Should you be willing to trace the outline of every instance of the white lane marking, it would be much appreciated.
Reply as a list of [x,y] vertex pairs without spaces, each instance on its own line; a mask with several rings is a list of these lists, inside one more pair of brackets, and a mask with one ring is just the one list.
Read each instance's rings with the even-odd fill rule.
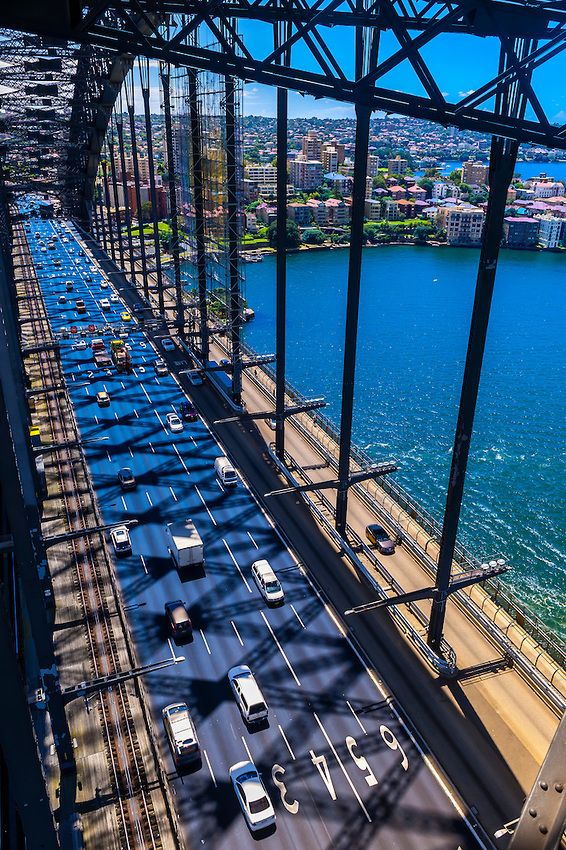
[[136,409],[133,410],[135,416],[139,419],[139,415]]
[[198,486],[195,485],[195,489],[210,518],[214,525],[214,526],[218,525],[215,519],[207,505],[198,487]]
[[124,511],[127,512],[128,510],[126,502],[124,497],[123,495],[120,497],[121,499]]
[[293,760],[297,760],[293,752],[286,736],[281,726],[281,725],[278,724],[278,728],[284,741],[291,756]]
[[145,560],[143,555],[139,554],[141,555],[139,556],[142,563],[143,568],[145,573],[148,574],[148,572]]
[[148,500],[150,506],[153,506],[153,504],[150,496],[148,492],[146,491],[145,490],[145,494]]
[[108,392],[107,387],[104,383],[103,385],[103,388],[104,392]]
[[234,622],[235,621],[230,620],[230,622],[232,626],[237,638],[240,643],[241,646],[245,645],[244,644],[242,639]]
[[133,459],[134,456],[131,446],[128,446],[128,450],[130,454],[130,455]]
[[348,700],[346,700],[346,703],[354,718],[355,719],[365,735],[368,735],[367,731],[356,713]]
[[125,386],[123,381],[121,381],[121,385],[122,389],[125,389]]
[[343,763],[325,729],[317,714],[313,711],[313,715],[326,741],[337,761],[360,806],[364,813],[369,823],[372,823],[372,819],[368,812]]
[[253,763],[254,761],[245,739],[244,736],[241,736],[241,739],[246,750],[249,760]]
[[150,448],[151,452],[155,454],[156,453],[154,448],[151,442],[148,442],[148,444]]
[[291,602],[290,606],[298,620],[303,629],[307,629],[304,623],[295,608],[293,604]]
[[111,464],[113,462],[110,454],[107,449],[107,451],[106,452],[108,460]]
[[178,501],[178,499],[172,487],[170,485],[169,487],[170,491],[172,496],[175,501]]
[[195,447],[197,446],[197,444],[194,438],[191,436],[190,438]]
[[94,418],[95,422],[98,426],[99,423],[99,420],[97,416],[95,414]]
[[201,636],[207,651],[209,655],[211,655],[211,651],[208,643],[202,629],[199,629]]
[[177,455],[187,475],[190,475],[190,472],[185,463],[176,445],[177,444],[172,444],[173,448]]
[[138,374],[135,368],[133,368],[132,371],[135,377],[138,377]]
[[167,433],[167,429],[162,420],[159,414],[155,409],[154,412],[163,428]]
[[217,787],[217,783],[215,777],[207,752],[204,748],[203,752],[213,783],[215,787]]
[[146,390],[143,384],[143,383],[140,382],[140,386],[146,396],[146,397],[150,404],[154,404],[153,403]]
[[287,656],[274,632],[265,615],[263,611],[259,611],[272,637],[285,661],[296,683],[300,688],[301,684]]
[[155,381],[159,386],[160,382],[157,376],[155,376]]
[[237,569],[241,577],[249,592],[251,593],[253,592],[238,563],[229,546],[224,538],[222,538],[224,544],[227,550],[229,555]]
[[85,393],[88,395],[90,395],[89,387],[87,385],[85,388]]
[[114,415],[115,418],[118,422],[119,420],[119,418],[117,413],[115,410]]
[[215,479],[218,486],[221,490],[223,492],[225,492],[225,489],[221,482],[220,482],[218,478]]
[[259,547],[255,540],[249,531],[247,533],[252,543],[256,549],[259,549]]

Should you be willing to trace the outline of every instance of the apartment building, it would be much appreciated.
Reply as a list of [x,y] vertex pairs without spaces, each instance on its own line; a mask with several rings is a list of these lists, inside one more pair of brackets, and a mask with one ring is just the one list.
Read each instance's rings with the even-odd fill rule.
[[463,205],[439,207],[437,214],[437,223],[447,231],[447,244],[452,245],[468,245],[479,244],[481,240],[484,220],[485,216],[483,211],[476,207]]
[[319,159],[312,159],[308,160],[302,159],[297,159],[290,163],[290,183],[297,188],[311,191],[315,189],[322,183],[323,173],[324,173],[322,163]]

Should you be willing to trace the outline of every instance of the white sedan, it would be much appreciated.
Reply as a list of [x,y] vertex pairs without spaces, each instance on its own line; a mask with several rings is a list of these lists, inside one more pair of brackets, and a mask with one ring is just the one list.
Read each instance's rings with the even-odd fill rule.
[[125,526],[119,526],[112,529],[111,534],[111,539],[116,555],[126,554],[130,554],[132,550],[128,528]]
[[242,761],[232,766],[229,771],[234,790],[246,821],[250,830],[254,832],[275,824],[276,817],[273,807],[261,778],[253,762],[249,761]]
[[110,310],[110,301],[105,298],[100,301],[100,306],[101,310],[106,311]]
[[184,428],[183,422],[180,418],[176,413],[170,413],[166,415],[167,425],[172,433],[182,432]]

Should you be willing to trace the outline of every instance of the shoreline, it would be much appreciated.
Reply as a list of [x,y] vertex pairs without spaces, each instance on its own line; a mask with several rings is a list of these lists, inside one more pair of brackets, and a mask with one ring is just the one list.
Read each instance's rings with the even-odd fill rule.
[[[480,250],[482,245],[450,245],[445,242],[432,241],[423,242],[392,241],[384,243],[368,243],[363,245],[363,249],[377,249],[389,247],[436,248],[459,250]],[[313,251],[328,251],[349,249],[349,244],[339,244],[335,245],[302,245],[297,248],[288,248],[285,254],[298,254]],[[546,248],[535,246],[509,246],[503,245],[500,250],[537,253],[549,253],[558,254],[566,252],[566,247]],[[256,249],[242,249],[240,255],[245,254],[263,258],[265,256],[276,256],[276,248],[264,247]]]

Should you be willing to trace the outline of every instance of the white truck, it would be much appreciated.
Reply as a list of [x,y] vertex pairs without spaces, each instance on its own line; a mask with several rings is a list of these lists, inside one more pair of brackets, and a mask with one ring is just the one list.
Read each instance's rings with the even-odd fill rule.
[[177,569],[180,570],[189,567],[198,567],[204,565],[204,549],[203,542],[192,520],[189,518],[181,522],[175,522],[167,524],[166,529],[168,544],[168,551]]

